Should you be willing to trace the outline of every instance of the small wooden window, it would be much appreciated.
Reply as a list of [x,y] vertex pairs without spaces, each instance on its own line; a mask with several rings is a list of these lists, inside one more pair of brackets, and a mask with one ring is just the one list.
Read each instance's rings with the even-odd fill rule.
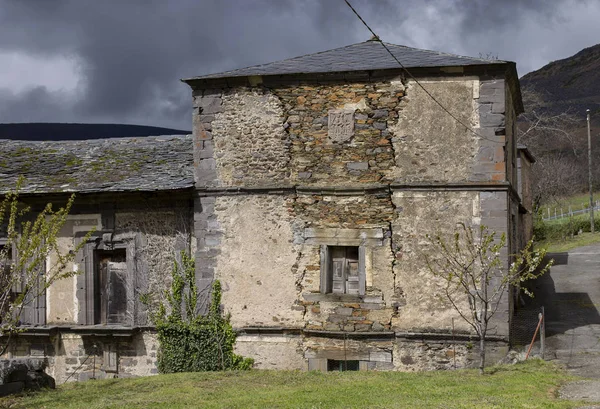
[[363,295],[365,292],[365,279],[364,247],[354,246],[324,246],[321,247],[321,292],[326,293]]

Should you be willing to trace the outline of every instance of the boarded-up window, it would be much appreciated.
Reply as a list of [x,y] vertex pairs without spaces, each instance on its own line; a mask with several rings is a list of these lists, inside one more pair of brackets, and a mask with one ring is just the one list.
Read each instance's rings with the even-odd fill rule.
[[353,246],[321,246],[321,292],[325,293],[344,294],[364,294],[365,290],[364,256],[360,256],[365,253],[363,247]]

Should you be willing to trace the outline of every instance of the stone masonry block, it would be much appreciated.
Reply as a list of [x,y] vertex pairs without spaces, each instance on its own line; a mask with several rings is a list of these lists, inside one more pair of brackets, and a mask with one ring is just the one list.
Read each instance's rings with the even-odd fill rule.
[[202,230],[204,230],[208,228],[208,221],[206,220],[195,220],[194,223],[194,229],[196,232],[197,233]]
[[346,164],[347,169],[352,170],[367,170],[369,166],[368,163],[369,162],[350,162]]
[[203,149],[198,150],[198,158],[201,159],[206,159],[213,158],[214,152],[212,145],[208,147],[206,147]]
[[495,149],[493,147],[485,146],[481,146],[478,151],[477,156],[476,158],[477,162],[492,162],[494,158]]
[[215,159],[211,158],[207,158],[200,161],[198,165],[198,168],[202,170],[212,170],[216,169],[216,163]]
[[216,197],[212,196],[206,196],[200,198],[200,204],[203,205],[212,204],[216,203]]
[[220,97],[212,96],[206,97],[196,97],[195,105],[199,108],[202,115],[211,114],[222,112],[222,101]]
[[203,128],[204,129],[200,129],[197,133],[197,138],[200,140],[212,140],[212,133],[209,131]]
[[506,110],[505,107],[505,103],[503,99],[501,102],[494,102],[492,105],[491,113],[499,113],[504,114]]
[[392,353],[390,352],[380,351],[382,352],[370,352],[369,359],[369,361],[376,362],[392,362]]
[[480,123],[482,127],[503,127],[505,124],[505,116],[502,114],[497,114],[481,112],[480,115]]
[[495,89],[499,89],[504,90],[505,88],[505,81],[502,79],[493,79],[495,80],[491,80],[481,81],[480,89],[480,93],[489,90]]
[[335,309],[335,313],[344,316],[348,316],[352,315],[353,311],[353,309],[352,308],[338,307]]

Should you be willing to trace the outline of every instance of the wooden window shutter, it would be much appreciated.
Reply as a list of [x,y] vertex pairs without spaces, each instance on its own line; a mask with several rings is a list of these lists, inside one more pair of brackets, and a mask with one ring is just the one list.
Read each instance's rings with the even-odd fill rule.
[[94,293],[98,290],[94,279],[94,257],[92,248],[90,244],[87,243],[84,254],[84,264],[85,272],[84,270],[85,282],[84,286],[85,290],[85,299],[81,307],[86,309],[84,314],[85,320],[81,324],[90,325],[95,324],[95,308],[96,310]]
[[359,276],[359,294],[363,296],[366,292],[366,246],[360,246],[358,250],[358,254],[359,258],[358,262]]
[[109,324],[127,324],[127,306],[128,302],[127,295],[127,262],[106,262],[106,280],[107,290],[104,295],[106,300],[106,312],[107,316],[106,321]]
[[33,299],[31,305],[31,324],[38,325],[45,325],[46,321],[46,291],[44,287],[45,283],[45,262],[40,269],[36,273],[36,282],[32,291],[32,295]]
[[[28,325],[45,325],[46,321],[46,301],[44,284],[45,276],[45,262],[36,271],[29,273],[23,273],[21,276],[21,285],[22,291],[29,290],[21,314],[21,323]],[[29,289],[26,289],[23,283],[25,283],[25,274],[32,274],[36,276],[32,281]]]
[[330,268],[329,247],[326,245],[321,245],[320,248],[320,293],[331,293],[331,277]]
[[[35,325],[46,325],[46,290],[44,289],[38,296],[35,303]],[[45,276],[43,274],[38,276],[38,281],[40,286],[44,285]]]

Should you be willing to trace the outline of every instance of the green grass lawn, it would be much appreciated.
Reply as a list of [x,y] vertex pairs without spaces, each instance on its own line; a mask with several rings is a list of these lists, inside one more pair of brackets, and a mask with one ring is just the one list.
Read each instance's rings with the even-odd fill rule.
[[557,399],[557,389],[561,384],[574,378],[550,364],[540,361],[530,361],[523,364],[495,367],[481,377],[476,370],[445,371],[414,373],[388,372],[332,372],[252,371],[240,372],[172,374],[144,378],[89,381],[61,386],[56,390],[36,393],[25,396],[0,399],[0,407],[13,409],[30,408],[65,409],[130,408],[576,408],[578,403]]
[[573,249],[578,247],[585,246],[593,244],[600,242],[600,232],[597,232],[594,234],[587,232],[563,240],[555,241],[542,242],[536,243],[536,247],[546,247],[549,252],[565,252]]

